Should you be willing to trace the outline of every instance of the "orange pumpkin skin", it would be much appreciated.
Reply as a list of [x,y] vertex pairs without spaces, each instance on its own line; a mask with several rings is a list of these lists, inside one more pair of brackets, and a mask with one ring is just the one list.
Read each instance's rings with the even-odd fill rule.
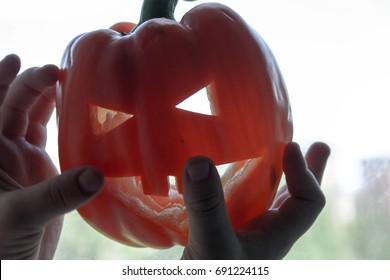
[[[95,31],[78,36],[68,46],[62,62],[62,74],[57,93],[59,133],[59,155],[62,170],[84,165],[94,165],[105,175],[105,189],[97,198],[79,210],[84,219],[98,230],[113,239],[132,246],[163,248],[186,243],[188,235],[187,217],[181,193],[181,175],[185,161],[193,156],[203,155],[211,158],[217,165],[232,163],[221,179],[223,184],[228,212],[233,226],[237,229],[269,208],[273,199],[282,174],[282,156],[285,144],[292,140],[292,120],[289,100],[283,79],[273,54],[259,35],[249,27],[239,15],[229,8],[220,4],[204,4],[196,7],[183,16],[180,22],[163,18],[149,20],[139,25],[135,31],[127,35],[136,25],[129,23],[119,23],[108,29]],[[179,103],[206,86],[213,115],[193,113],[176,108]],[[176,186],[169,186],[167,176],[176,177]]]

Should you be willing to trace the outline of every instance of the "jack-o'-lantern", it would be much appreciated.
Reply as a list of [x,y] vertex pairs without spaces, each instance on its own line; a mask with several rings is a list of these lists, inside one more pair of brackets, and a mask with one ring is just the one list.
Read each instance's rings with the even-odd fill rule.
[[[181,175],[185,161],[193,156],[208,156],[218,165],[230,164],[221,175],[229,215],[234,227],[238,228],[268,208],[273,198],[282,174],[281,160],[285,144],[292,139],[292,127],[290,105],[282,76],[272,53],[260,36],[245,23],[243,19],[228,7],[218,4],[199,5],[186,14],[179,23],[169,18],[177,1],[150,1],[144,2],[143,15],[152,14],[137,25],[126,23],[117,24],[110,29],[100,30],[78,36],[69,45],[64,56],[57,98],[58,109],[60,162],[62,170],[83,165],[94,165],[105,175],[105,189],[97,198],[78,211],[94,227],[111,238],[129,245],[163,248],[186,243],[188,232],[185,207],[181,193]],[[202,92],[209,98],[209,114],[184,110],[179,105]],[[166,8],[148,13],[156,2],[166,2]]]

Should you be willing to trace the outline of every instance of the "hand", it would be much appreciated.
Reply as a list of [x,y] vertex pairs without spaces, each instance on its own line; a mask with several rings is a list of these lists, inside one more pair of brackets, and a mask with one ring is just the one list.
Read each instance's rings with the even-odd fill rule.
[[41,68],[31,68],[16,77],[20,67],[20,59],[15,55],[8,55],[0,64],[0,165],[0,169],[4,171],[17,182],[24,187],[37,183],[52,177],[58,174],[54,164],[45,150],[47,136],[46,125],[49,120],[54,108],[54,90],[53,86],[57,80],[59,71],[57,67],[53,65],[47,65]]
[[227,213],[223,196],[223,191],[217,171],[214,165],[209,159],[201,157],[192,158],[187,162],[183,177],[183,192],[188,214],[189,226],[189,241],[183,252],[182,259],[282,259],[288,252],[296,241],[310,228],[325,205],[325,198],[320,188],[320,184],[330,150],[325,143],[317,143],[311,146],[305,158],[301,154],[299,146],[295,143],[289,143],[285,149],[283,163],[287,184],[279,190],[271,208],[235,232],[231,225]]
[[33,259],[38,258],[49,259],[53,257],[58,241],[62,225],[62,215],[67,212],[76,208],[90,200],[103,187],[103,178],[99,172],[92,168],[80,168],[68,171],[59,176],[53,163],[45,150],[46,140],[46,125],[52,113],[54,106],[54,91],[52,87],[57,80],[58,68],[52,64],[39,68],[31,68],[16,77],[20,67],[20,59],[15,55],[9,55],[0,62],[0,211],[0,259]]

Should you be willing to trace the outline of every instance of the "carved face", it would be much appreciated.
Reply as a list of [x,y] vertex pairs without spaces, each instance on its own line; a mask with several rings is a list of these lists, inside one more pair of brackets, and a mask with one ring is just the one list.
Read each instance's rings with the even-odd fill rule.
[[[63,76],[60,83],[58,101],[60,161],[62,170],[86,164],[98,167],[105,176],[105,190],[92,202],[80,210],[81,215],[96,228],[118,241],[135,246],[168,247],[174,244],[185,244],[187,237],[186,213],[181,194],[181,176],[185,161],[193,156],[202,155],[210,157],[217,165],[231,164],[221,178],[224,186],[228,212],[236,229],[266,209],[272,200],[282,172],[281,159],[284,145],[291,140],[292,130],[289,102],[282,78],[273,56],[261,38],[249,31],[244,23],[234,23],[219,12],[220,6],[214,13],[198,20],[203,8],[195,9],[184,17],[181,24],[162,19],[147,21],[129,36],[110,30],[97,31],[79,36],[69,46],[63,59]],[[185,110],[180,105],[203,93],[209,99],[209,114]],[[238,20],[238,16],[228,8],[222,6],[230,16]],[[197,12],[197,23],[191,28],[184,27],[191,25]],[[130,31],[134,25],[128,23],[125,27]]]

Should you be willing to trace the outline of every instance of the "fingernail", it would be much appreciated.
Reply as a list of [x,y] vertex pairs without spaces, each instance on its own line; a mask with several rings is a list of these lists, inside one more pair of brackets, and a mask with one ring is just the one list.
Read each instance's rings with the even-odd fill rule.
[[210,173],[210,164],[208,160],[204,159],[199,159],[193,161],[188,164],[186,171],[187,174],[189,179],[194,182],[200,181],[204,180],[208,178]]
[[100,188],[103,182],[103,177],[100,172],[97,171],[92,168],[88,168],[81,173],[78,178],[79,187],[82,192],[87,195],[97,192]]

